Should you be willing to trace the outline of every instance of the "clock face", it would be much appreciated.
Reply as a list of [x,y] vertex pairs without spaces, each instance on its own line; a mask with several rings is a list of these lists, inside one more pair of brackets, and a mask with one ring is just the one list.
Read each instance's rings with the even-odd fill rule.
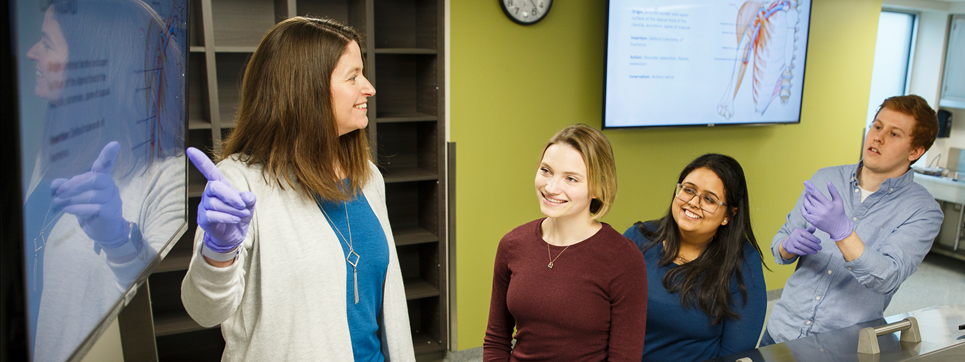
[[525,25],[530,25],[538,22],[544,18],[548,13],[552,4],[552,0],[499,0],[501,8],[507,17],[518,24]]

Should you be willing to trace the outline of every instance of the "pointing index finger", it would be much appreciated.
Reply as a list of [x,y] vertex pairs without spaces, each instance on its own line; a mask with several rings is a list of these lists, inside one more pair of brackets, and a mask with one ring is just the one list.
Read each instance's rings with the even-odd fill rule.
[[193,147],[188,147],[186,151],[188,157],[191,162],[205,177],[209,181],[220,181],[227,182],[214,163],[201,151]]
[[112,168],[120,147],[118,141],[112,141],[106,144],[91,167],[91,171],[93,172],[110,174]]

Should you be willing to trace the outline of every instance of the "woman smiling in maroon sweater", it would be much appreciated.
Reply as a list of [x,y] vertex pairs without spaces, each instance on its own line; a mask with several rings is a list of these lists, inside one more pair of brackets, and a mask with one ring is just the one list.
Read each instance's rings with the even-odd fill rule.
[[550,139],[541,156],[535,180],[536,192],[544,218],[524,224],[504,236],[497,249],[489,321],[484,344],[484,361],[566,360],[571,361],[641,361],[646,321],[647,282],[644,258],[634,243],[598,219],[606,214],[615,199],[616,187],[615,165],[610,145],[601,132],[584,125],[575,125],[560,131]]

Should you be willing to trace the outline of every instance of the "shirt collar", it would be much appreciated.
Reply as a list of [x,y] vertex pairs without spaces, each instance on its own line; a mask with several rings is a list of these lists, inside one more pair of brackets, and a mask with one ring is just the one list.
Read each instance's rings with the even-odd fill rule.
[[[879,190],[884,189],[892,190],[903,187],[913,182],[914,176],[914,171],[909,167],[907,171],[900,176],[893,178],[889,178],[882,183]],[[863,165],[863,160],[853,167],[851,174],[851,181],[853,186],[859,186],[857,178],[857,173]]]

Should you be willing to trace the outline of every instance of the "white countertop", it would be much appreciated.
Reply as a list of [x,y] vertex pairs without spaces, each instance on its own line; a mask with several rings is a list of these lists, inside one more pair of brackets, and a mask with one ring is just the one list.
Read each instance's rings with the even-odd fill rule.
[[927,189],[935,199],[960,204],[965,204],[965,180],[953,181],[953,179],[914,173],[914,181]]

